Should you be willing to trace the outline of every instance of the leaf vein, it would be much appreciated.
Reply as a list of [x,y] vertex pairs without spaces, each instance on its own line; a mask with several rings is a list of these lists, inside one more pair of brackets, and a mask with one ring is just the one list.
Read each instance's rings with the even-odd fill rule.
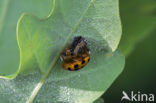
[[[37,85],[35,89],[33,90],[32,94],[29,98],[26,103],[32,103],[35,97],[39,91],[43,84],[45,80],[49,74],[52,68],[56,63],[58,58],[59,58],[60,53],[58,53],[54,59],[49,67],[47,72],[44,74],[41,80]],[[91,0],[90,4],[89,5],[85,11],[83,13],[78,22],[75,26],[75,27],[71,33],[69,35],[67,40],[66,40],[62,49],[63,49],[74,33],[77,29],[79,25],[83,19],[87,12],[90,7],[94,4],[95,0]]]

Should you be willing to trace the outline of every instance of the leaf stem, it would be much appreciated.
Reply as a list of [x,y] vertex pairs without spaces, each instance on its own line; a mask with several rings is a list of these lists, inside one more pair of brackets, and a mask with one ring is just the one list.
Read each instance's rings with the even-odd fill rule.
[[[27,100],[26,103],[32,103],[38,92],[42,86],[46,78],[50,72],[51,68],[55,63],[54,61],[50,67],[49,68],[47,73],[46,71],[46,73],[38,84],[37,84],[35,88],[32,92],[30,96]],[[52,15],[55,8],[55,0],[53,0],[52,5],[52,10],[51,15]],[[56,60],[57,60],[57,59],[56,58]]]

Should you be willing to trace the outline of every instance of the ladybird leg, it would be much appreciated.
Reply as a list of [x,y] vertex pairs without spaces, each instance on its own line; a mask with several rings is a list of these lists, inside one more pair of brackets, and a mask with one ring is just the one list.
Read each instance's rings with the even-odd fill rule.
[[72,60],[76,62],[80,60],[73,59]]
[[90,54],[91,54],[90,50],[89,53]]

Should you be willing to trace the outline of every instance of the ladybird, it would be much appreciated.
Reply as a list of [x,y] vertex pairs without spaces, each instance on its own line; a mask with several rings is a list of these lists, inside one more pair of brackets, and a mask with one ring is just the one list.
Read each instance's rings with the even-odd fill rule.
[[76,36],[78,37],[75,37],[72,43],[66,48],[65,48],[61,54],[61,60],[63,61],[62,66],[64,69],[72,71],[80,70],[82,68],[89,62],[90,58],[90,53],[89,49],[87,45],[86,39],[81,36]]

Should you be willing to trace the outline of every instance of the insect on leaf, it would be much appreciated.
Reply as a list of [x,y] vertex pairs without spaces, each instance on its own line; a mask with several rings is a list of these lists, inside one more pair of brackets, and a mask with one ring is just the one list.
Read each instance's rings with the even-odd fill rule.
[[[110,0],[57,0],[53,0],[52,11],[50,16],[45,19],[40,19],[34,15],[28,14],[23,14],[20,19],[18,23],[17,30],[17,38],[20,50],[20,67],[18,72],[19,74],[15,79],[11,80],[4,79],[0,79],[0,90],[1,94],[0,98],[4,98],[9,96],[10,98],[6,100],[4,99],[5,102],[18,103],[24,103],[22,102],[31,103],[39,103],[52,102],[56,103],[60,102],[64,103],[90,103],[94,101],[101,96],[112,83],[119,74],[121,73],[124,66],[124,57],[118,49],[117,51],[117,47],[120,40],[121,32],[121,28],[119,15],[118,8],[118,1]],[[62,51],[67,44],[71,41],[74,36],[80,36],[80,35],[86,38],[91,52],[91,58],[89,63],[81,70],[74,72],[63,69],[61,65],[62,63],[59,58]]]

